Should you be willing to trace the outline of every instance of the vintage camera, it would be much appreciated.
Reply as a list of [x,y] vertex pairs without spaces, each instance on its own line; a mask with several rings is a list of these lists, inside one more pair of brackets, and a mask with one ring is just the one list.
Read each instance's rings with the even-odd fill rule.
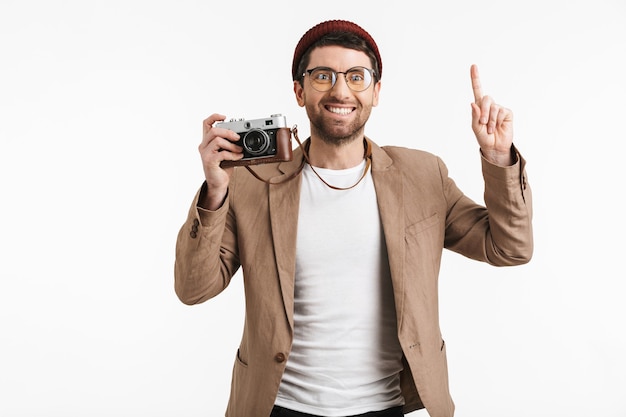
[[286,117],[280,114],[275,114],[267,118],[250,120],[240,119],[232,119],[227,122],[216,123],[214,127],[226,128],[234,131],[240,135],[240,139],[235,143],[243,148],[243,158],[237,161],[222,161],[221,167],[252,165],[275,162],[290,161],[292,157],[291,131],[287,126]]

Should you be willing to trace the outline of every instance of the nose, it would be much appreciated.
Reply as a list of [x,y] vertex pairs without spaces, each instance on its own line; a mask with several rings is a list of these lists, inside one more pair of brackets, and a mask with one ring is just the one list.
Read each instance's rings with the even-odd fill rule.
[[347,83],[346,77],[344,73],[337,73],[335,82],[330,91],[330,95],[338,97],[343,97],[347,96],[352,93]]

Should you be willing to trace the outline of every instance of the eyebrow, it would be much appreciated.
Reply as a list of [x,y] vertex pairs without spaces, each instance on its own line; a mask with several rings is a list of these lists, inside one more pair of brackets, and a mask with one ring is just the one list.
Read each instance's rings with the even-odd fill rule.
[[338,71],[331,67],[325,66],[314,66],[309,69],[327,69],[336,72],[340,73],[344,73],[349,71],[353,69],[360,68],[369,69],[369,68],[363,65],[357,65],[350,67],[344,71]]

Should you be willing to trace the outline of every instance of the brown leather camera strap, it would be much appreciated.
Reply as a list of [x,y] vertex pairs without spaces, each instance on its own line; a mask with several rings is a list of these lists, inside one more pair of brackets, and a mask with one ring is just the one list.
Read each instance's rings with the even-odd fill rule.
[[296,171],[295,171],[287,177],[280,181],[273,182],[273,181],[262,178],[250,167],[252,166],[245,166],[248,171],[257,179],[261,181],[270,185],[279,184],[285,183],[286,182],[294,178],[301,172],[304,167],[306,161],[303,157],[301,164]]
[[366,138],[364,138],[364,157],[366,160],[366,165],[362,175],[356,183],[349,187],[344,188],[333,186],[323,179],[310,162],[308,152],[310,145],[310,141],[303,145],[298,137],[297,128],[295,124],[291,131],[296,141],[303,151],[303,157],[302,162],[296,171],[295,171],[286,178],[279,182],[274,182],[261,178],[250,166],[246,166],[246,169],[257,179],[268,184],[281,184],[294,178],[301,173],[306,162],[308,162],[312,170],[323,183],[330,188],[336,190],[348,190],[357,186],[365,177],[371,165],[372,155],[372,146],[370,141]]

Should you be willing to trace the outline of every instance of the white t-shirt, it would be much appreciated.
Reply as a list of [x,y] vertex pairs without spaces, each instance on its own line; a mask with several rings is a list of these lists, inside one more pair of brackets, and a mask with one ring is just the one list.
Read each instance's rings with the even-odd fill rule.
[[[354,188],[347,190],[335,190],[323,184],[307,163],[303,171],[297,237],[294,317],[295,329],[293,345],[276,401],[277,405],[305,413],[329,416],[344,416],[380,410],[404,404],[399,383],[402,353],[397,336],[396,314],[387,256],[374,187],[370,173]],[[360,166],[344,170],[314,169],[330,184],[337,187],[349,187],[359,180],[365,167],[365,161]]]

